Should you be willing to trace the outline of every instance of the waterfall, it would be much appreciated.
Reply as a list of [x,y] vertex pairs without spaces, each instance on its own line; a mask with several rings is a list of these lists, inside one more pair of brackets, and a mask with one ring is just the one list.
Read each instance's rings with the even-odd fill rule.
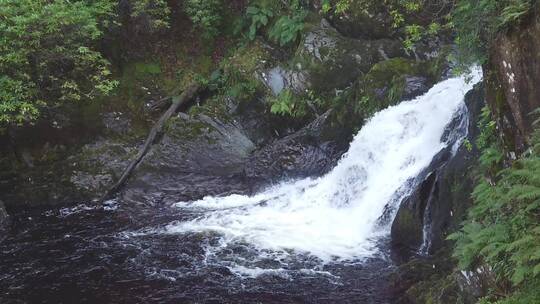
[[[282,182],[252,196],[234,195],[222,197],[208,197],[192,202],[180,202],[175,205],[197,215],[195,219],[171,223],[165,229],[167,233],[208,233],[219,236],[218,247],[225,248],[233,244],[246,244],[262,253],[280,255],[301,254],[315,257],[326,262],[340,260],[357,260],[375,253],[377,239],[388,234],[391,220],[381,224],[380,217],[388,210],[394,210],[414,185],[410,182],[428,166],[435,155],[449,144],[443,136],[446,127],[463,104],[464,96],[481,77],[480,72],[476,69],[471,77],[456,77],[438,83],[425,95],[386,109],[374,115],[354,138],[348,151],[332,171],[321,177]],[[391,211],[390,220],[395,215]]]

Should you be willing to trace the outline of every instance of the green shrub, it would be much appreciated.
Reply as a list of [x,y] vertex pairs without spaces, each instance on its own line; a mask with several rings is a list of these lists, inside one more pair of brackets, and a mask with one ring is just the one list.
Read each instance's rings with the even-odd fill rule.
[[151,31],[155,31],[161,29],[168,28],[170,25],[170,15],[171,11],[168,5],[166,0],[132,0],[131,7],[132,5],[131,16],[133,18],[144,18],[148,23]]
[[0,0],[0,75],[0,126],[24,124],[37,119],[43,108],[81,100],[89,100],[101,95],[108,95],[118,84],[110,78],[109,64],[96,49],[97,42],[104,35],[100,26],[112,15],[114,7],[110,1],[93,1],[95,2],[58,0],[48,1],[22,0]]
[[184,2],[184,6],[185,11],[195,25],[202,29],[207,36],[211,37],[215,36],[219,33],[222,20],[222,16],[221,13],[223,9],[222,0],[187,0]]
[[293,91],[289,89],[284,89],[279,95],[275,97],[270,100],[271,106],[271,113],[284,116],[288,116],[295,117],[299,118],[304,117],[308,114],[308,107],[315,104],[321,102],[314,95],[314,93],[310,91],[307,92],[306,96],[300,96],[296,95]]
[[304,19],[308,16],[306,11],[296,11],[293,16],[283,16],[279,18],[273,26],[269,33],[269,37],[281,46],[284,46],[291,43],[295,42],[300,36],[305,27]]
[[250,40],[254,40],[256,36],[258,30],[263,27],[267,26],[270,20],[274,15],[273,11],[271,9],[264,7],[260,7],[256,5],[247,7],[246,14],[250,22],[248,33],[248,37]]
[[480,162],[481,173],[473,193],[474,205],[470,210],[461,230],[448,237],[456,241],[454,255],[459,261],[460,269],[472,270],[481,265],[488,265],[494,274],[499,286],[510,286],[502,293],[493,291],[480,303],[496,303],[500,304],[521,303],[537,303],[540,293],[534,286],[540,279],[540,174],[540,141],[536,139],[535,144],[528,155],[524,155],[509,167],[502,169],[502,154],[497,144],[495,124],[488,117],[486,109],[481,118],[482,131],[477,142],[478,147],[483,151]]

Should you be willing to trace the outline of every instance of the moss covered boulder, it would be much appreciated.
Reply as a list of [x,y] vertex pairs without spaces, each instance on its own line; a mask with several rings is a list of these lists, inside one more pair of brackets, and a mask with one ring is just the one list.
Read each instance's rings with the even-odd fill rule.
[[368,72],[375,63],[387,59],[405,55],[400,42],[396,40],[386,39],[371,40],[347,38],[343,36],[323,18],[320,24],[313,26],[311,30],[305,34],[303,39],[293,58],[285,68],[291,76],[288,85],[298,93],[308,89],[320,92],[325,92],[342,89],[350,85],[360,76]]
[[391,17],[382,1],[378,4],[375,0],[368,3],[364,1],[349,1],[349,7],[346,13],[340,14],[329,14],[330,21],[340,32],[349,37],[357,38],[372,39],[388,38],[394,36],[396,33],[396,29],[393,25],[392,17]]

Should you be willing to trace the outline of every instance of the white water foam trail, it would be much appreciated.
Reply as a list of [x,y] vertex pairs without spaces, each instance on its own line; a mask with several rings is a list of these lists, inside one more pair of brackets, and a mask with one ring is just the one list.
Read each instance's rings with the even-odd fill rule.
[[446,80],[436,85],[425,95],[389,108],[376,114],[355,137],[348,151],[333,170],[324,176],[314,179],[309,178],[277,185],[253,196],[233,195],[222,197],[207,197],[199,201],[177,203],[177,207],[198,210],[203,215],[191,221],[173,223],[166,227],[167,233],[216,232],[220,235],[220,247],[236,243],[249,244],[262,251],[286,254],[291,252],[312,255],[326,262],[338,260],[353,260],[368,256],[376,251],[374,239],[389,232],[388,224],[381,227],[379,219],[397,191],[429,165],[433,157],[447,144],[440,141],[444,131],[459,107],[463,105],[464,96],[481,78],[480,71],[476,69],[470,80],[463,77]]

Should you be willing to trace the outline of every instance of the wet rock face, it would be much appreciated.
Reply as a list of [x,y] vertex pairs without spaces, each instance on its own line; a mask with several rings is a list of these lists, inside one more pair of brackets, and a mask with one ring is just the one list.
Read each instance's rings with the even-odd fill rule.
[[242,126],[233,120],[224,121],[201,114],[196,117],[190,117],[181,113],[170,122],[164,135],[159,144],[153,146],[151,150],[143,160],[126,186],[121,196],[128,201],[147,204],[172,203],[182,200],[191,200],[201,198],[207,195],[216,195],[234,192],[241,193],[246,191],[242,176],[242,166],[250,154],[255,148],[255,144],[251,141],[243,130]]
[[530,113],[540,106],[540,14],[536,13],[529,21],[500,35],[493,44],[486,73],[487,77],[487,99],[491,109],[497,119],[498,125],[505,135],[505,139],[508,148],[518,153],[523,152],[527,145],[529,137],[533,129],[532,123],[539,117]]
[[280,139],[275,139],[259,148],[252,140],[246,126],[231,116],[229,120],[220,120],[202,114],[196,117],[190,117],[182,114],[171,123],[159,145],[155,145],[139,166],[122,192],[122,198],[130,202],[149,204],[167,204],[198,199],[208,195],[219,195],[252,193],[273,182],[285,179],[319,175],[329,170],[342,152],[335,142],[322,140],[320,135],[326,126],[327,113],[300,130]]
[[454,267],[454,263],[452,258],[444,253],[440,252],[439,253],[421,260],[417,259],[412,260],[407,263],[400,266],[398,271],[393,274],[391,281],[398,294],[403,295],[395,303],[404,304],[422,304],[426,303],[435,304],[442,304],[455,303],[470,304],[477,303],[478,298],[475,293],[470,287],[462,284],[463,277],[461,273],[452,273]]
[[[471,273],[466,277],[460,272],[454,272],[455,261],[451,258],[452,246],[446,242],[447,235],[458,228],[468,209],[472,205],[471,194],[473,190],[475,168],[480,152],[473,146],[471,150],[467,149],[466,145],[462,145],[452,157],[450,149],[441,150],[422,176],[422,182],[413,194],[401,205],[392,227],[392,242],[395,246],[394,251],[401,260],[406,260],[395,273],[394,284],[399,293],[404,295],[401,303],[475,303],[482,294],[482,280]],[[477,125],[485,97],[483,85],[479,85],[465,96],[469,115],[468,134],[467,139],[473,143],[479,133]],[[428,224],[429,247],[427,251],[430,255],[419,257],[415,255],[424,243],[424,227]],[[450,131],[444,136],[452,136]],[[450,125],[449,129],[457,127]]]
[[338,143],[337,141],[325,140],[322,134],[328,128],[327,124],[328,120],[329,112],[327,112],[299,131],[283,138],[277,140],[257,151],[252,155],[246,163],[244,170],[246,179],[252,192],[260,188],[277,181],[285,179],[291,179],[312,176],[319,176],[327,172],[334,167],[337,160],[346,147]]
[[426,207],[434,192],[437,180],[437,175],[432,172],[430,172],[423,182],[419,186],[413,194],[404,201],[399,209],[392,226],[391,233],[394,246],[395,245],[402,245],[413,251],[417,250],[423,245],[423,238],[424,216],[426,211]]
[[[392,226],[392,242],[399,247],[403,247],[413,251],[418,251],[425,240],[423,234],[424,228],[428,225],[427,235],[429,239],[428,247],[424,248],[430,252],[435,252],[444,246],[447,234],[453,229],[457,228],[467,209],[472,204],[470,196],[473,190],[474,180],[472,169],[476,164],[479,153],[474,145],[470,151],[465,145],[461,145],[453,156],[451,147],[444,149],[435,157],[430,165],[419,177],[423,180],[412,195],[401,204]],[[468,93],[466,97],[469,119],[467,141],[474,142],[479,133],[476,122],[477,122],[484,103],[484,86],[477,86],[474,90]],[[448,128],[448,132],[444,136],[451,140],[451,131],[460,128],[456,119]]]
[[415,76],[407,75],[405,78],[405,83],[403,93],[403,99],[411,99],[420,95],[428,91],[430,87],[431,83],[427,77],[419,76]]

